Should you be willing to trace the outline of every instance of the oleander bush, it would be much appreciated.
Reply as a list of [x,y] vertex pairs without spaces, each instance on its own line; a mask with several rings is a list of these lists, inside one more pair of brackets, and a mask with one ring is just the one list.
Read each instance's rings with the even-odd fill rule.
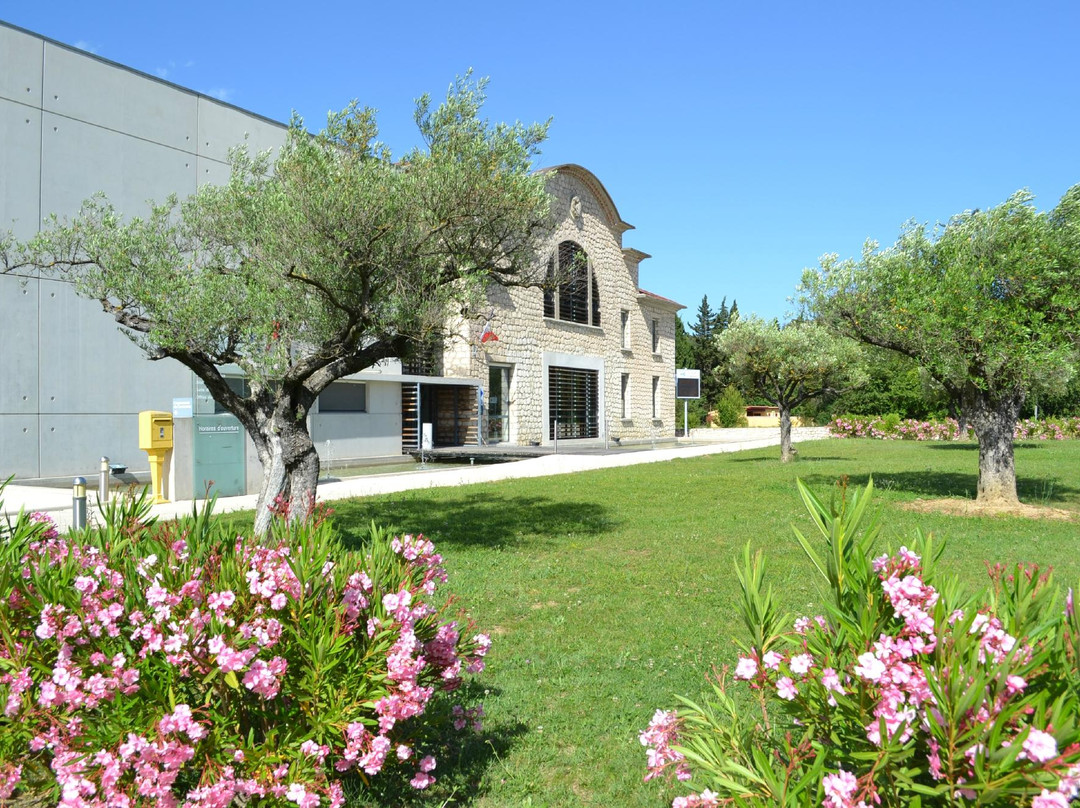
[[[895,413],[883,416],[844,415],[835,417],[828,425],[830,434],[835,437],[864,437],[888,440],[912,440],[925,441],[958,440],[970,437],[969,430],[961,429],[957,421],[951,418],[922,420],[914,419],[901,419]],[[1014,440],[1060,440],[1080,438],[1080,417],[1063,417],[1061,418],[1025,419],[1018,421],[1014,431]]]
[[975,596],[963,593],[955,580],[936,574],[935,564],[943,548],[928,536],[914,535],[911,547],[873,557],[880,527],[867,511],[872,482],[863,495],[841,496],[839,503],[826,506],[799,482],[801,494],[825,541],[820,551],[796,530],[798,541],[828,588],[825,614],[793,621],[779,612],[771,589],[765,585],[765,561],[747,548],[738,571],[742,592],[740,611],[750,635],[734,673],[720,672],[712,683],[712,696],[698,704],[681,698],[682,708],[658,711],[640,739],[648,749],[648,779],[665,774],[689,783],[693,793],[674,799],[673,808],[728,805],[845,808],[972,805],[1061,807],[1076,798],[1080,784],[1080,625],[1071,589],[1063,596],[1050,575],[1032,567],[991,568],[989,585]]
[[350,792],[366,790],[376,779],[399,778],[422,790],[435,781],[436,751],[449,733],[476,728],[483,708],[455,703],[455,692],[467,674],[481,671],[489,642],[436,591],[447,578],[431,542],[418,535],[394,537],[372,525],[363,551],[343,552],[324,511],[303,520],[276,520],[265,538],[226,534],[208,506],[182,522],[154,523],[146,496],[109,506],[102,526],[61,536],[46,517],[24,514],[0,527],[0,799],[37,797],[71,807],[279,805],[342,805]]

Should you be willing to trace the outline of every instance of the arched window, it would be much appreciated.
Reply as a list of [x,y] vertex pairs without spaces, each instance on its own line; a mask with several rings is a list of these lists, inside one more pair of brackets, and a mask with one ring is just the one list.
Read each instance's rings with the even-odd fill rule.
[[600,306],[597,282],[592,270],[592,265],[583,249],[575,242],[565,241],[558,246],[555,254],[549,259],[547,275],[548,281],[544,289],[544,316],[571,322],[600,326]]

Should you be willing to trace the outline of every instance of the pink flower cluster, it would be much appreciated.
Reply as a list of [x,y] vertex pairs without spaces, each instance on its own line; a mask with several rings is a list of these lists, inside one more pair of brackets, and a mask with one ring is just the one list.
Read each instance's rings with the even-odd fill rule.
[[905,440],[928,441],[957,440],[967,436],[962,432],[956,419],[931,420],[904,419],[899,421],[878,417],[845,415],[834,418],[828,426],[830,436],[844,438],[870,438],[886,440]]
[[[434,637],[423,645],[415,634],[416,624],[435,613],[420,597],[433,593],[437,584],[446,580],[441,556],[435,553],[433,544],[421,536],[406,535],[392,539],[391,548],[421,572],[415,589],[404,588],[383,595],[380,602],[385,614],[383,618],[370,618],[366,631],[371,637],[378,631],[392,631],[398,635],[386,658],[389,693],[375,702],[374,709],[378,719],[378,733],[373,733],[361,724],[350,725],[345,732],[346,747],[336,769],[343,772],[355,766],[371,776],[381,771],[393,746],[390,733],[398,723],[422,714],[435,691],[435,685],[420,685],[421,677],[432,671],[442,690],[451,690],[460,685],[462,668],[479,673],[491,642],[487,635],[477,633],[472,640],[473,653],[463,658],[458,651],[460,633],[455,621],[439,626]],[[350,578],[344,597],[346,620],[351,623],[358,618],[361,607],[373,594],[373,584],[366,574]],[[434,783],[435,758],[425,756],[410,783],[414,788],[423,789]],[[406,761],[414,755],[409,745],[399,744],[394,751],[398,761]],[[482,706],[472,712],[474,726],[479,732]],[[455,728],[464,728],[455,720]]]
[[[922,420],[912,419],[896,420],[892,418],[847,415],[834,418],[828,427],[831,436],[845,438],[861,437],[888,440],[906,440],[927,441],[958,440],[968,437],[967,431],[962,432],[957,421],[951,418]],[[1024,419],[1017,422],[1013,435],[1015,440],[1063,440],[1080,438],[1080,417],[1043,419]]]
[[639,734],[639,741],[647,750],[647,773],[644,779],[648,781],[666,773],[669,768],[673,768],[677,779],[681,781],[690,780],[691,773],[682,753],[673,748],[677,741],[679,721],[676,711],[657,710],[646,730]]
[[1014,428],[1014,440],[1058,440],[1075,439],[1080,437],[1080,417],[1075,417],[1040,419],[1024,419],[1019,421]]
[[[939,666],[938,652],[943,641],[952,646],[948,625],[964,625],[969,636],[978,637],[971,650],[972,662],[992,670],[1009,660],[1031,660],[1032,649],[1008,633],[999,618],[983,610],[967,620],[960,610],[948,616],[945,627],[937,624],[939,592],[924,581],[920,556],[904,547],[894,556],[880,556],[871,563],[893,622],[851,663],[832,657],[837,653],[830,626],[822,616],[797,619],[791,638],[797,644],[789,652],[754,650],[738,659],[733,676],[761,693],[763,706],[770,697],[783,704],[797,726],[808,726],[819,720],[829,727],[829,709],[850,708],[852,715],[868,708],[873,720],[863,726],[868,743],[877,747],[914,742],[923,744],[931,778],[964,784],[974,778],[976,758],[987,751],[980,745],[972,746],[950,772],[944,771],[940,747],[929,730],[947,720],[939,712],[929,676],[940,682],[951,676],[949,665]],[[1010,712],[1003,746],[1021,744],[1017,762],[1029,761],[1036,771],[1057,772],[1060,780],[1057,790],[1046,790],[1031,803],[1037,808],[1059,808],[1078,796],[1080,765],[1062,768],[1064,759],[1051,727],[1041,728],[1028,723],[1032,710]],[[646,781],[674,770],[680,780],[691,778],[685,758],[676,748],[681,727],[677,712],[658,710],[639,740],[648,748]],[[991,675],[985,693],[959,721],[956,732],[962,736],[987,737],[1008,705],[1023,695],[1029,683],[1014,672],[999,682]],[[873,777],[860,778],[842,768],[823,777],[824,808],[862,808],[881,803]],[[675,800],[673,808],[716,804],[716,794],[704,792]],[[974,796],[975,792],[961,789],[961,795]]]
[[[222,552],[213,550],[196,564],[185,537],[150,545],[167,550],[111,560],[106,549],[47,529],[29,544],[13,589],[0,593],[13,618],[0,640],[0,697],[6,725],[28,733],[26,756],[46,760],[60,788],[62,808],[99,808],[148,804],[189,808],[225,808],[237,798],[272,799],[310,808],[328,800],[332,808],[344,804],[343,788],[330,775],[356,767],[371,776],[382,771],[389,756],[401,764],[416,754],[398,725],[423,715],[436,691],[458,688],[463,673],[482,671],[491,639],[480,633],[465,642],[456,622],[441,623],[429,599],[446,576],[431,541],[408,535],[388,542],[404,573],[387,592],[361,569],[334,583],[335,562],[327,562],[302,586],[293,549],[283,541],[275,546],[238,537],[228,564],[237,571],[233,586],[221,586]],[[294,648],[296,634],[285,630],[289,605],[306,597],[306,608],[326,609],[349,642],[382,649],[381,699],[356,706],[358,718],[347,725],[340,747],[307,740],[298,745],[301,764],[289,762],[294,751],[268,753],[239,735],[229,747],[231,726],[255,726],[298,698],[291,688],[302,680],[305,656]],[[121,697],[158,716],[151,731],[128,731],[111,743],[93,742]],[[0,801],[13,797],[26,769],[18,759],[0,762]],[[57,568],[76,570],[64,596],[46,599],[42,576]],[[421,790],[434,783],[435,757],[420,756],[410,783]],[[455,706],[454,727],[479,729],[483,710]],[[265,717],[256,720],[232,718],[218,724],[213,711],[224,704]],[[174,686],[197,698],[156,709],[150,700],[173,692]],[[181,774],[196,764],[203,770],[197,786],[180,795]],[[208,767],[208,757],[224,749],[230,757]],[[370,731],[364,722],[375,719],[377,732]]]
[[866,802],[860,799],[856,801],[858,790],[858,780],[855,775],[840,768],[837,773],[825,775],[822,779],[822,786],[825,796],[822,804],[824,808],[869,808]]

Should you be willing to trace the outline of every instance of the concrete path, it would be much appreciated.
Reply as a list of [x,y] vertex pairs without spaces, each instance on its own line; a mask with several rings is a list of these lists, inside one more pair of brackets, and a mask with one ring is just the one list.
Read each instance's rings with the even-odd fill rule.
[[[674,459],[760,448],[779,444],[779,430],[692,430],[692,443],[683,443],[674,447],[651,450],[613,452],[608,454],[584,454],[560,453],[505,463],[440,468],[430,464],[427,469],[367,475],[335,481],[320,482],[317,499],[327,501],[399,492],[414,489],[457,486],[502,480],[545,476],[666,461]],[[0,514],[15,515],[21,510],[47,512],[62,530],[71,525],[72,498],[70,489],[11,484],[3,490]],[[152,514],[160,519],[169,519],[192,513],[194,502],[182,501],[152,506]],[[215,508],[216,513],[255,509],[256,495],[219,498]],[[828,437],[826,428],[795,428],[792,441],[814,440]],[[88,499],[92,521],[95,516],[96,480],[88,479]]]

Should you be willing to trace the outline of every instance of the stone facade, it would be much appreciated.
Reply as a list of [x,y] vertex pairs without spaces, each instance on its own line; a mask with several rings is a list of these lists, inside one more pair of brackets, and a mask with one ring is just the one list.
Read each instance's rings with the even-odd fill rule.
[[[548,189],[552,196],[552,214],[557,224],[537,259],[541,269],[564,241],[572,242],[584,250],[599,296],[599,326],[544,316],[544,292],[538,288],[492,288],[487,294],[493,317],[462,324],[458,338],[450,342],[444,354],[444,373],[480,379],[486,403],[482,429],[484,435],[492,435],[490,416],[502,403],[492,399],[491,368],[507,367],[509,374],[508,409],[503,440],[511,444],[552,443],[552,415],[549,411],[550,367],[595,370],[598,383],[598,428],[595,440],[645,440],[674,437],[675,392],[674,388],[676,312],[684,306],[641,290],[638,285],[639,263],[649,255],[622,245],[622,234],[633,227],[622,220],[606,190],[592,173],[577,165],[565,165],[549,171]],[[482,342],[485,325],[498,337]]]

